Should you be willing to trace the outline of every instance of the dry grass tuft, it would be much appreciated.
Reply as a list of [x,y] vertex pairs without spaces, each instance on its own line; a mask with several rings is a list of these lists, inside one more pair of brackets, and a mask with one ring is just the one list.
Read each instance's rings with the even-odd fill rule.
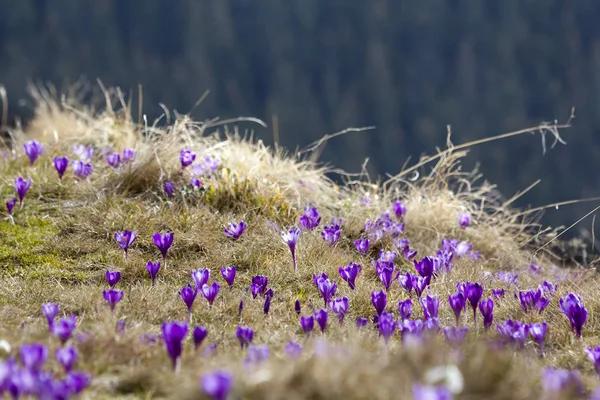
[[[204,398],[197,380],[202,373],[224,367],[235,373],[234,398],[262,399],[409,398],[414,382],[428,383],[428,371],[444,365],[459,370],[464,382],[455,394],[458,399],[528,399],[541,397],[540,372],[545,367],[579,368],[588,391],[597,386],[592,363],[586,357],[583,348],[599,344],[600,278],[590,269],[561,269],[551,254],[542,250],[534,257],[529,244],[545,239],[546,232],[496,195],[494,186],[480,180],[477,172],[463,172],[460,165],[466,146],[449,147],[386,182],[374,183],[364,176],[339,186],[328,177],[332,171],[304,157],[295,157],[243,136],[226,121],[195,122],[179,115],[167,124],[141,125],[135,124],[118,90],[105,91],[105,108],[84,107],[70,98],[59,102],[53,92],[37,87],[35,119],[25,128],[11,133],[14,141],[10,155],[0,161],[0,190],[6,199],[13,195],[12,182],[17,175],[32,177],[33,184],[22,209],[16,211],[13,225],[8,218],[0,222],[0,338],[11,343],[13,356],[21,343],[38,342],[57,348],[39,309],[42,303],[53,301],[61,304],[61,315],[77,314],[79,323],[73,344],[80,350],[79,368],[95,376],[88,393],[91,398]],[[530,339],[523,350],[493,350],[499,334],[473,325],[469,310],[460,322],[472,328],[460,352],[450,349],[440,334],[419,345],[402,344],[398,337],[392,338],[388,353],[372,324],[361,330],[355,328],[356,317],[374,317],[370,292],[382,288],[370,261],[381,250],[394,250],[392,239],[376,243],[369,256],[360,256],[352,242],[363,235],[365,220],[377,218],[399,198],[407,207],[405,235],[421,256],[434,255],[444,238],[470,241],[482,257],[476,261],[465,257],[456,260],[453,272],[440,274],[428,291],[440,296],[440,325],[451,326],[455,320],[446,300],[460,281],[482,281],[486,298],[494,288],[506,288],[506,298],[496,300],[494,315],[496,323],[510,318],[530,322],[547,321],[549,328],[545,358],[539,358],[537,345]],[[173,373],[162,342],[150,345],[139,338],[149,333],[160,337],[160,324],[168,320],[187,320],[187,311],[177,292],[190,281],[190,269],[210,268],[212,278],[223,285],[212,309],[199,294],[193,309],[193,323],[208,327],[208,342],[195,352],[190,341],[185,342],[180,374]],[[338,282],[337,296],[349,296],[350,310],[343,325],[331,315],[326,334],[305,338],[292,307],[298,298],[307,316],[324,305],[311,277],[323,271]],[[320,231],[304,232],[297,247],[298,271],[294,275],[289,250],[272,226],[291,227],[307,204],[317,206],[326,225],[334,216],[343,218],[342,239],[332,248],[321,239]],[[70,170],[60,182],[52,165],[52,158],[61,154],[73,159],[73,144],[89,144],[95,149],[94,172],[87,181],[78,181]],[[513,296],[518,290],[536,286],[545,279],[560,284],[544,314],[525,314]],[[198,157],[213,156],[222,164],[215,174],[202,177],[201,189],[189,188],[189,170],[182,171],[178,158],[181,148],[190,148]],[[557,299],[569,292],[579,293],[590,312],[582,340],[574,340]],[[234,334],[237,325],[249,325],[255,330],[254,342],[270,346],[270,360],[254,367],[242,364],[245,352],[240,349]],[[144,264],[161,257],[150,237],[157,231],[174,231],[175,241],[155,287],[151,287]],[[112,315],[102,300],[105,269],[120,270],[125,297]],[[254,299],[247,290],[253,275],[266,275],[275,294],[269,315],[263,316],[263,299]],[[117,152],[131,147],[138,153],[134,162],[114,171],[99,154],[107,147]],[[364,266],[353,292],[339,277],[338,268],[353,261]],[[22,143],[33,138],[43,142],[47,149],[32,168],[22,153]],[[116,230],[136,229],[138,236],[126,259],[112,236]],[[247,221],[248,229],[235,244],[222,233],[228,222]],[[397,315],[396,303],[409,297],[396,281],[388,293],[388,310]],[[304,344],[305,350],[299,361],[291,362],[283,352],[290,339]],[[220,276],[220,267],[236,264],[239,273],[231,291]],[[494,277],[497,270],[519,272],[519,285],[508,285]],[[474,221],[466,230],[457,226],[458,213],[469,212]],[[170,200],[162,190],[165,181],[174,181],[178,189]],[[414,271],[413,265],[399,256],[397,269]],[[413,294],[413,315],[421,318],[422,310]],[[126,320],[125,334],[114,331],[117,320]],[[532,261],[544,267],[536,274],[528,268]],[[203,353],[208,344],[217,345],[216,354]],[[60,368],[53,359],[48,367],[58,373]],[[256,120],[236,120],[240,124],[253,124]],[[238,316],[239,302],[244,301],[244,311]],[[418,179],[405,178],[418,170]]]

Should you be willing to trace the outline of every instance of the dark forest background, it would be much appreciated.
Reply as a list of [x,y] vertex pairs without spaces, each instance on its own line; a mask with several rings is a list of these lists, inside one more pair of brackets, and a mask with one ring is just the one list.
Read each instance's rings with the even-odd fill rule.
[[[470,168],[480,160],[482,173],[508,197],[540,178],[543,182],[518,202],[521,207],[600,195],[600,1],[516,0],[489,1],[471,0],[55,0],[0,0],[0,82],[7,87],[12,115],[28,115],[18,100],[26,97],[26,80],[66,85],[84,77],[92,82],[99,77],[106,86],[120,85],[126,92],[144,86],[144,110],[151,118],[160,115],[159,101],[181,112],[188,112],[202,93],[210,89],[210,95],[193,113],[194,118],[253,116],[267,121],[269,129],[256,129],[257,136],[273,143],[272,120],[276,115],[281,144],[289,148],[303,147],[324,135],[351,126],[376,125],[374,132],[353,133],[331,140],[320,159],[356,173],[367,156],[372,174],[397,173],[408,157],[428,153],[445,144],[447,123],[451,125],[456,144],[534,125],[542,121],[566,120],[573,105],[577,109],[574,127],[562,133],[568,145],[560,145],[543,155],[540,138],[526,135],[474,148],[468,159]],[[597,203],[550,209],[543,220],[554,225],[571,223]],[[591,220],[582,223],[582,228],[591,229]]]

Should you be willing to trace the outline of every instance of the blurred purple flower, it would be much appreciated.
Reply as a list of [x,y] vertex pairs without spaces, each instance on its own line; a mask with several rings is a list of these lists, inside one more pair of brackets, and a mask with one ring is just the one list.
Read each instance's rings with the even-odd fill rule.
[[459,347],[464,340],[469,330],[469,328],[465,326],[461,327],[452,326],[448,326],[443,329],[444,335],[447,341],[451,346],[456,348]]
[[578,370],[574,370],[556,369],[552,367],[546,367],[542,372],[542,387],[545,392],[556,393],[568,390],[573,391],[580,395],[584,393],[584,386]]
[[386,293],[382,290],[377,292],[373,291],[371,293],[371,297],[372,303],[377,312],[377,315],[381,315],[382,312],[384,312],[387,302],[387,298]]
[[174,182],[168,181],[163,183],[163,189],[169,198],[171,198],[173,194],[175,189],[175,185]]
[[510,284],[516,284],[518,279],[518,274],[516,273],[502,271],[498,271],[497,274],[497,279],[501,281]]
[[200,326],[196,326],[192,332],[192,336],[194,344],[195,349],[196,349],[201,346],[204,340],[206,339],[208,332],[207,328]]
[[71,315],[67,320],[67,318],[63,318],[57,321],[55,321],[52,327],[52,331],[53,335],[57,337],[61,342],[63,344],[70,339],[76,327],[77,319],[75,315]]
[[132,161],[134,160],[136,156],[136,152],[135,150],[130,148],[127,148],[123,150],[122,160],[124,164]]
[[30,161],[30,165],[33,166],[36,160],[42,153],[44,149],[44,146],[40,143],[34,140],[22,144],[25,152]]
[[399,272],[398,273],[395,278],[395,279],[399,281],[400,285],[407,291],[409,295],[412,291],[413,287],[413,275],[412,275],[408,272],[407,271],[404,275]]
[[18,198],[14,197],[12,199],[6,202],[7,209],[8,215],[12,217],[13,213],[13,209],[17,201],[17,199]]
[[39,344],[36,343],[32,344],[24,344],[20,346],[19,352],[21,361],[24,367],[33,372],[40,372],[43,366],[47,359],[48,355],[48,349],[46,346]]
[[430,285],[431,276],[423,277],[416,276],[412,276],[412,285],[418,297],[420,298],[422,294],[426,287]]
[[421,337],[424,327],[423,321],[419,319],[411,320],[405,319],[399,327],[402,339],[404,341],[407,335],[413,335],[417,337]]
[[106,160],[109,165],[114,169],[116,169],[121,163],[121,157],[119,153],[114,152],[110,154],[106,155]]
[[540,350],[540,355],[544,353],[543,347],[547,331],[547,325],[546,321],[541,323],[534,323],[530,325],[529,331],[534,340],[538,343]]
[[185,168],[193,163],[196,158],[196,156],[191,150],[187,149],[183,149],[180,153],[180,161],[182,168]]
[[65,372],[69,373],[72,369],[76,362],[78,358],[78,352],[76,348],[71,346],[66,347],[57,349],[55,354],[57,361],[64,367]]
[[103,297],[106,303],[109,304],[111,311],[114,311],[116,304],[120,302],[124,296],[124,292],[122,291],[123,290],[119,291],[113,289],[109,289],[111,290],[103,290]]
[[19,199],[20,206],[22,206],[23,200],[30,187],[32,182],[30,178],[28,178],[26,182],[22,177],[19,177],[14,180],[14,185],[17,195]]
[[366,326],[367,322],[368,322],[366,318],[362,317],[358,317],[356,323],[357,328],[361,328],[365,326]]
[[300,324],[303,330],[306,335],[310,335],[314,328],[314,317],[312,316],[302,316],[300,319]]
[[474,318],[474,322],[476,326],[476,317],[477,313],[476,312],[478,304],[483,294],[483,290],[482,286],[478,283],[466,282],[464,292],[466,298],[470,303],[473,310]]
[[301,314],[301,305],[299,299],[296,299],[294,307],[296,314],[299,315]]
[[412,388],[413,398],[415,400],[452,400],[453,396],[447,387],[442,385],[437,387],[431,386],[426,386],[418,384],[414,384]]
[[189,283],[186,287],[182,288],[179,292],[179,294],[181,297],[188,310],[188,314],[191,319],[191,317],[193,304],[197,295],[197,289],[193,288]]
[[354,263],[350,263],[344,267],[339,267],[339,273],[341,278],[348,283],[350,289],[355,290],[355,281],[357,276],[361,269],[361,265]]
[[293,341],[290,341],[285,347],[285,352],[290,358],[295,359],[299,358],[301,355],[303,350],[303,346],[300,344]]
[[114,234],[114,237],[118,244],[120,248],[124,250],[125,258],[127,258],[128,250],[131,245],[136,239],[137,235],[137,231],[124,230],[126,231],[119,231]]
[[212,307],[214,301],[216,297],[220,290],[220,285],[217,281],[213,281],[211,285],[205,284],[202,287],[202,293],[209,303],[210,306]]
[[125,334],[125,330],[126,322],[125,320],[117,320],[116,325],[116,332],[121,335],[123,335]]
[[168,354],[171,359],[173,369],[177,371],[179,364],[179,360],[182,353],[183,340],[186,336],[188,331],[188,327],[187,323],[174,321],[176,322],[164,322],[161,327],[163,340]]
[[294,269],[296,273],[297,267],[295,252],[295,248],[299,238],[301,232],[299,228],[293,227],[286,231],[282,231],[281,234],[283,240],[288,246],[291,252]]
[[152,285],[153,286],[155,285],[155,281],[158,273],[160,269],[161,265],[160,261],[155,263],[156,262],[148,261],[146,267],[151,279]]
[[439,306],[439,297],[435,296],[433,297],[428,295],[420,298],[420,303],[422,307],[424,315],[424,319],[426,320],[434,318],[438,318]]
[[220,270],[222,276],[228,285],[230,289],[232,288],[236,275],[236,267],[237,266],[233,265],[229,267],[222,267]]
[[409,298],[403,301],[399,301],[398,305],[398,309],[400,316],[400,320],[402,321],[406,319],[409,319],[412,313],[412,304],[413,306],[412,300]]
[[152,237],[153,241],[161,253],[163,258],[163,262],[167,261],[166,260],[167,253],[173,242],[174,234],[172,233],[166,233],[162,234],[157,232]]
[[505,289],[503,288],[499,289],[492,289],[492,296],[496,298],[503,298],[505,295]]
[[191,270],[191,276],[196,288],[198,291],[202,289],[202,286],[208,282],[210,278],[210,270],[206,268],[200,268],[197,270]]
[[581,330],[587,319],[587,311],[582,301],[577,295],[570,293],[565,297],[560,299],[560,308],[562,312],[566,315],[570,322],[571,326],[571,330],[575,333],[576,337],[581,337]]
[[254,299],[259,294],[263,294],[266,292],[268,283],[268,278],[265,276],[259,275],[252,277],[252,281],[250,286],[250,290],[253,297]]
[[332,310],[338,317],[340,324],[342,324],[345,316],[348,311],[349,307],[349,300],[347,296],[331,300],[330,307]]
[[320,224],[321,218],[316,207],[307,206],[304,210],[303,214],[300,216],[299,221],[301,227],[305,230],[312,230],[316,228]]
[[271,300],[273,296],[273,291],[274,290],[270,289],[265,293],[265,299],[263,307],[263,313],[265,316],[268,315],[270,309],[271,301]]
[[406,207],[400,200],[394,202],[393,207],[394,213],[398,219],[400,219],[405,215],[407,211]]
[[479,309],[483,317],[483,324],[485,329],[487,330],[490,328],[493,321],[493,315],[494,303],[492,299],[488,298],[489,299],[484,299],[479,302]]
[[114,271],[106,270],[105,275],[106,280],[110,287],[114,289],[115,286],[119,281],[121,277],[121,273],[118,271]]
[[461,313],[463,309],[465,309],[466,304],[466,300],[465,296],[461,293],[457,293],[449,296],[448,301],[452,310],[453,310],[455,317],[456,323],[458,326],[459,322],[459,318]]
[[224,232],[225,236],[232,238],[236,242],[244,232],[247,226],[247,224],[243,221],[238,222],[240,223],[230,223],[225,229],[224,227]]
[[368,252],[370,247],[370,243],[368,239],[361,238],[354,241],[354,243],[355,247],[358,252],[363,255],[366,255]]
[[248,354],[244,362],[246,364],[257,364],[263,362],[267,360],[269,356],[269,350],[268,346],[264,345],[250,345],[248,348]]
[[421,261],[414,260],[414,264],[415,268],[419,274],[423,277],[429,277],[434,273],[433,269],[434,265],[433,260],[431,257],[425,257],[420,260]]
[[330,246],[334,246],[340,238],[341,234],[341,224],[336,223],[335,219],[332,220],[332,225],[325,226],[321,234],[323,240],[327,242]]
[[378,324],[380,336],[383,336],[386,346],[388,343],[390,338],[395,331],[397,326],[394,320],[392,315],[384,311],[379,315]]
[[327,309],[321,309],[314,312],[315,319],[320,328],[322,333],[324,333],[326,328],[328,317],[328,313]]
[[325,307],[327,307],[329,302],[336,293],[337,285],[335,281],[332,282],[328,279],[319,278],[317,282],[317,287],[323,298]]
[[200,378],[200,385],[204,394],[205,394],[214,400],[226,400],[228,397],[233,385],[233,376],[229,371],[221,370],[205,374]]
[[522,348],[523,348],[529,332],[530,326],[527,324],[509,319],[501,325],[497,323],[497,329],[498,333],[506,339],[512,344],[518,344]]
[[236,336],[238,340],[240,343],[241,348],[247,347],[248,346],[252,343],[254,335],[254,331],[248,327],[246,326],[238,326],[236,330]]
[[93,172],[93,167],[91,164],[78,160],[74,160],[71,164],[72,169],[76,177],[82,180],[86,180]]
[[59,304],[57,303],[44,303],[46,304],[42,304],[42,311],[47,320],[49,329],[51,332],[54,322],[54,320],[59,310]]
[[59,176],[59,179],[63,179],[62,178],[68,166],[69,161],[67,157],[55,157],[53,161],[54,166]]
[[469,226],[471,222],[471,217],[470,213],[466,212],[464,213],[460,213],[458,216],[458,222],[461,228],[465,228]]
[[393,262],[389,261],[378,261],[376,264],[376,272],[386,291],[389,291],[390,284],[391,284],[394,271],[394,266]]
[[73,149],[73,153],[81,160],[85,162],[90,162],[94,153],[94,150],[92,146],[79,145],[75,145]]

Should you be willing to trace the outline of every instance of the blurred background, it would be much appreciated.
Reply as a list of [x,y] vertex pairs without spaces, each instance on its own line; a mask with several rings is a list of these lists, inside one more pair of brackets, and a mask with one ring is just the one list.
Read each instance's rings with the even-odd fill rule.
[[[540,178],[543,182],[517,202],[517,206],[538,206],[560,201],[600,195],[600,1],[518,0],[489,1],[467,0],[161,0],[0,0],[0,82],[8,91],[11,117],[27,117],[32,110],[24,103],[27,82],[51,82],[61,89],[83,78],[94,85],[97,77],[107,86],[120,85],[126,93],[144,85],[144,110],[151,120],[161,114],[159,102],[186,114],[207,89],[210,96],[191,114],[197,119],[254,116],[268,123],[267,130],[254,125],[255,136],[272,145],[274,120],[281,145],[292,149],[305,146],[325,135],[349,127],[375,125],[377,130],[344,135],[328,142],[320,159],[351,172],[359,172],[364,159],[369,157],[368,169],[372,176],[397,173],[410,155],[414,159],[445,145],[447,124],[451,124],[455,145],[553,120],[566,121],[573,106],[577,110],[573,128],[561,132],[568,145],[559,145],[543,155],[540,136],[525,135],[473,148],[466,162],[468,169],[480,161],[482,173],[508,198]],[[569,225],[598,204],[592,202],[547,210],[542,220],[549,225]],[[572,231],[591,230],[591,218]]]

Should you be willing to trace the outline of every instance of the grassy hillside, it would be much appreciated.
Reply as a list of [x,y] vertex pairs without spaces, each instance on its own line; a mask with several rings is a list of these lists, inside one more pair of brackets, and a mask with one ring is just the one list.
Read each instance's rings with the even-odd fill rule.
[[[414,174],[408,170],[387,182],[372,181],[366,176],[345,176],[346,185],[336,185],[325,175],[331,170],[304,158],[267,148],[239,132],[235,125],[251,130],[254,120],[194,122],[182,115],[165,115],[163,125],[137,126],[120,98],[108,92],[103,111],[66,101],[60,103],[38,92],[35,119],[23,130],[14,131],[0,163],[0,192],[7,201],[15,197],[15,178],[32,179],[28,192],[0,222],[0,393],[38,391],[55,399],[83,388],[81,398],[211,398],[210,374],[222,370],[222,381],[232,378],[229,398],[270,399],[410,399],[477,399],[590,398],[598,379],[585,348],[600,345],[598,311],[600,280],[593,269],[565,269],[553,255],[532,245],[550,237],[506,202],[501,204],[489,183],[480,183],[478,174],[461,171],[460,162],[466,150],[452,147],[440,152]],[[187,326],[180,358],[169,359],[180,343],[161,328],[176,320]],[[66,374],[54,355],[57,349],[75,347],[78,357],[72,373]],[[578,338],[577,304],[559,305],[571,292],[580,297],[588,313]],[[457,318],[447,299],[466,284],[466,307]],[[296,226],[302,229],[294,249],[297,271],[282,232]],[[304,333],[300,320],[329,313],[324,333],[315,321],[312,333]],[[209,287],[194,288],[206,272],[221,286],[211,306]],[[164,261],[153,237],[157,233],[174,233]],[[341,277],[340,268],[360,264],[354,288]],[[129,230],[137,235],[125,253],[114,234]],[[58,303],[59,309],[51,328],[41,309],[46,303]],[[35,140],[44,149],[33,163],[23,150]],[[242,220],[247,227],[237,240],[223,232]],[[250,347],[235,335],[240,326],[254,330]],[[68,157],[69,163],[61,180],[54,166],[55,157]],[[207,329],[207,337],[195,349],[192,331],[197,326]],[[398,303],[411,298],[413,315],[401,317]],[[220,270],[235,265],[236,276],[230,288]],[[414,283],[424,285],[421,301],[414,290],[407,291],[406,273]],[[146,264],[161,261],[161,266],[153,286]],[[37,371],[34,343],[39,344],[38,365],[47,353],[44,369],[52,378]],[[119,271],[120,279],[111,293],[106,271]],[[461,344],[447,339],[463,327],[469,328]],[[76,316],[76,326],[70,338],[63,326],[71,315]],[[544,322],[548,325],[543,347],[534,335]],[[74,172],[88,162],[93,170],[86,178]],[[368,238],[370,246],[361,254],[354,242]],[[181,295],[195,297],[189,313]],[[106,300],[123,295],[112,311]],[[268,285],[258,286],[256,276],[267,277]],[[526,324],[513,332],[509,320]],[[490,308],[493,301],[493,322],[483,316]],[[574,332],[563,308],[576,320]],[[378,303],[385,292],[386,306],[377,310]],[[92,156],[75,146],[92,147]],[[173,182],[173,194],[165,190],[166,182]],[[310,206],[319,211],[311,223]],[[438,397],[423,397],[435,389]],[[391,335],[387,344],[380,331]],[[470,301],[475,305],[476,325]]]

